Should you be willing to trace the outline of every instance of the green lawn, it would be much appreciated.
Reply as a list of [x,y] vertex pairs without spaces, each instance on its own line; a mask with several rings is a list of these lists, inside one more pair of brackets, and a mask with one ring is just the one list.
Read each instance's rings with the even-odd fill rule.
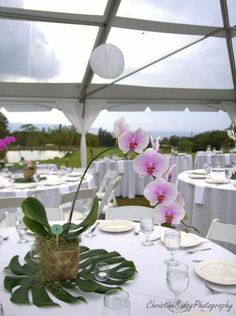
[[[70,167],[81,167],[80,152],[78,151],[69,153],[64,157],[62,158],[58,158],[42,161],[40,162],[47,163],[53,163],[57,165],[58,168],[62,165],[66,165],[66,164]],[[91,160],[93,158],[104,150],[109,147],[94,147],[91,149],[92,148],[87,148],[87,162],[88,164]],[[116,155],[120,157],[124,157],[124,156],[121,151],[117,148],[113,148],[113,149],[107,152],[102,156],[98,157],[101,158],[104,156],[109,156]],[[194,162],[195,157],[195,153],[192,153],[193,160]]]

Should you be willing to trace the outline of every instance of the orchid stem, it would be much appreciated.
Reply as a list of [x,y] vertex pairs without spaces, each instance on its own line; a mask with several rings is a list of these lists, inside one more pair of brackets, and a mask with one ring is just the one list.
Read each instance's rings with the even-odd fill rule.
[[111,147],[104,150],[97,155],[90,161],[83,174],[81,178],[75,194],[75,196],[73,200],[72,207],[69,215],[68,222],[68,226],[66,231],[65,236],[67,236],[71,223],[72,218],[74,210],[75,205],[79,191],[80,189],[85,176],[92,163],[99,157],[104,154],[104,153],[113,149],[115,149],[115,147]]

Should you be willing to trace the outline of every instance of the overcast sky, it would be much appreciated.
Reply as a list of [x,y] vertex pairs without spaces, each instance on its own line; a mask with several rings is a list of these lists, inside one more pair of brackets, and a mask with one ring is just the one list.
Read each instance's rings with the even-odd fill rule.
[[[53,23],[43,23],[8,20],[2,19],[0,23],[0,81],[6,81],[71,82],[79,82],[82,78],[97,32],[97,28]],[[211,38],[120,82],[120,84],[133,84],[161,87],[210,88],[233,88],[225,42],[223,39]],[[222,21],[219,0],[126,0],[122,2],[117,15],[164,21],[216,26],[222,26]],[[118,46],[123,52],[125,59],[125,69],[122,75],[126,74],[180,47],[197,39],[198,37],[169,34],[118,29],[113,29],[108,37],[108,41]],[[131,125],[147,127],[151,130],[184,131],[201,131],[226,128],[231,124],[227,114],[222,112],[214,113],[192,113],[188,112],[162,112],[128,113],[124,115]],[[101,14],[106,4],[105,0],[96,1],[92,0],[0,0],[0,5],[23,7],[30,9],[39,9],[54,10],[88,14]],[[40,113],[36,115],[31,113],[4,113],[10,122],[35,123],[70,124],[63,114],[55,110],[50,113]],[[111,131],[114,120],[124,114],[103,111],[95,121],[93,127],[104,127]],[[227,0],[231,25],[236,23],[236,0]],[[93,82],[107,82],[95,75]]]

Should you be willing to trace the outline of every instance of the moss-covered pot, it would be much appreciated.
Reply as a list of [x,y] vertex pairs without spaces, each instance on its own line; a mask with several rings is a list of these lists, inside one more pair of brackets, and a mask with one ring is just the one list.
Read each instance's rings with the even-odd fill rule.
[[27,180],[33,180],[33,178],[36,172],[35,167],[34,169],[32,168],[25,168],[23,174],[24,174],[24,178]]
[[37,238],[35,247],[36,251],[39,255],[39,262],[38,260],[39,268],[39,276],[42,282],[61,280],[70,280],[78,278],[79,263],[80,253],[78,240],[68,243],[68,246],[65,242],[57,247],[55,247],[54,241],[41,238]]

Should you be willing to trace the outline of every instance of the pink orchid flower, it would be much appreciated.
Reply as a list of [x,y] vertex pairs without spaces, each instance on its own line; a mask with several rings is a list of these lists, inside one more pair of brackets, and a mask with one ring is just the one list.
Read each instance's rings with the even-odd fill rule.
[[162,155],[151,148],[147,148],[144,153],[142,153],[134,159],[133,164],[134,170],[139,174],[143,176],[148,175],[154,176],[155,177],[159,177],[163,175],[166,171],[168,168],[169,163],[167,158]]
[[129,129],[129,127],[128,123],[125,122],[125,118],[123,117],[122,117],[118,119],[114,122],[114,134],[117,139],[123,132],[124,132]]
[[173,183],[173,168],[177,166],[176,165],[175,163],[174,165],[170,166],[166,172],[163,176],[164,179],[169,182]]
[[167,205],[172,203],[176,200],[177,196],[177,191],[173,184],[172,184],[161,178],[159,178],[154,181],[150,182],[145,188],[144,191],[144,195],[146,199],[150,201],[150,205],[154,206],[155,205],[162,203]]
[[173,204],[167,205],[161,204],[155,207],[155,212],[156,210],[155,216],[159,222],[164,223],[166,223],[170,225],[175,225],[179,224],[182,219],[184,218],[185,212],[185,211],[182,205],[179,204],[174,202]]
[[128,153],[129,151],[133,151],[137,153],[142,153],[144,149],[148,146],[149,142],[149,135],[141,128],[139,128],[133,132],[129,130],[127,130],[120,135],[118,139],[118,145],[120,149],[121,149],[123,153]]
[[160,137],[157,137],[155,141],[154,139],[150,134],[150,139],[152,146],[153,149],[157,152],[159,152],[160,145],[159,141]]

